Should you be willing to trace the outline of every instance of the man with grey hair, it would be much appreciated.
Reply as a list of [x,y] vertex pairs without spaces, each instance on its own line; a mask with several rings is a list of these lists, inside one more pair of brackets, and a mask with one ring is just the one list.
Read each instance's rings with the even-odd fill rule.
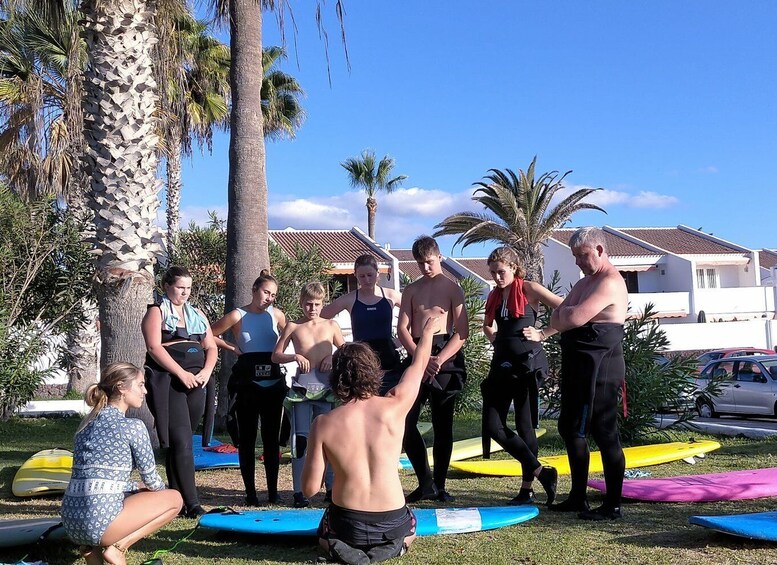
[[[576,511],[581,519],[601,520],[622,518],[621,497],[625,461],[617,425],[618,396],[626,376],[622,345],[628,297],[625,281],[608,259],[604,232],[598,228],[588,227],[577,230],[570,239],[569,244],[577,265],[584,274],[552,315],[551,326],[561,333],[562,366],[560,387],[561,401],[558,429],[565,442],[571,470],[572,487],[568,499],[550,508],[557,511]],[[587,439],[591,435],[601,451],[606,485],[605,503],[591,511],[587,499],[587,484],[590,454]]]

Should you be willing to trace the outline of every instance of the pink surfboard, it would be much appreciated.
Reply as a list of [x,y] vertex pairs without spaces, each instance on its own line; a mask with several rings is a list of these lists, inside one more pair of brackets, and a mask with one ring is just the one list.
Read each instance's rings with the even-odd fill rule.
[[[770,468],[719,473],[649,479],[625,480],[623,486],[623,498],[657,502],[708,502],[752,499],[764,497],[777,496],[777,467]],[[603,480],[589,480],[588,485],[598,490],[607,491]]]

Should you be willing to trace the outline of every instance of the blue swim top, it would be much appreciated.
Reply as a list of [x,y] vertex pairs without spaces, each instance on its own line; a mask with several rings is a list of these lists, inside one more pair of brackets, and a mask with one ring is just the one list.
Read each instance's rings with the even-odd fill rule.
[[275,320],[273,306],[269,305],[265,311],[258,313],[251,312],[240,308],[237,309],[241,317],[241,323],[240,330],[234,336],[238,346],[243,353],[272,352],[274,349],[279,336],[277,329],[277,325]]
[[385,296],[384,290],[380,286],[383,296],[377,303],[370,305],[360,302],[357,288],[354,303],[351,310],[351,321],[354,341],[369,341],[385,339],[392,340],[393,307],[391,303]]

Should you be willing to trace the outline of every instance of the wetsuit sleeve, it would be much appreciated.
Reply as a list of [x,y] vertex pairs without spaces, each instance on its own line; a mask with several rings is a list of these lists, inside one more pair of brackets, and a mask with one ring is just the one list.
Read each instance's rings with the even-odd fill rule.
[[[156,464],[147,430],[142,421],[137,419],[127,419],[128,424],[126,429],[133,460],[133,466],[138,469],[142,480],[145,486],[150,490],[155,491],[165,489],[165,484],[156,469]],[[127,490],[133,490],[134,485],[131,481]]]

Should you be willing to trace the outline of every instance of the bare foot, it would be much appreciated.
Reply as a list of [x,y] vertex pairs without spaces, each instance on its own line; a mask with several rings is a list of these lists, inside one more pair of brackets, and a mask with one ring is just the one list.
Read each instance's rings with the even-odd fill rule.
[[126,561],[125,552],[122,551],[114,545],[112,545],[103,549],[102,554],[105,563],[112,565],[126,565]]

